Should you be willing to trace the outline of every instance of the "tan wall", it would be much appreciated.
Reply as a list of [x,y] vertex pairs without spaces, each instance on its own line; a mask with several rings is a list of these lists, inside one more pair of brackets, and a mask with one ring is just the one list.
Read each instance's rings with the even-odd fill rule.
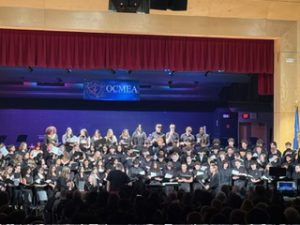
[[243,19],[223,18],[199,17],[164,15],[158,15],[132,14],[105,12],[68,11],[60,10],[22,8],[0,7],[0,27],[36,29],[49,30],[68,30],[88,32],[132,33],[141,34],[179,35],[188,36],[220,36],[250,38],[269,38],[274,39],[284,37],[284,48],[290,49],[287,51],[295,50],[297,40],[293,32],[297,29],[297,23],[292,21],[282,21],[258,19]]
[[[176,15],[197,16],[231,18],[272,19],[275,20],[300,20],[300,5],[298,1],[284,0],[286,1],[272,0],[268,1],[264,0],[188,0],[188,10],[179,12],[173,11],[150,10],[152,14]],[[80,10],[93,11],[107,11],[108,7],[108,0],[0,0],[0,6],[9,7],[39,8],[47,9],[76,11]]]

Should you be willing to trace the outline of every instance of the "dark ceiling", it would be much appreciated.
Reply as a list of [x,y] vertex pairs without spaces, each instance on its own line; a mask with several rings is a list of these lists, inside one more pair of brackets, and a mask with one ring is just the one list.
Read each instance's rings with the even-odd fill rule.
[[173,72],[168,70],[156,71],[139,71],[117,70],[81,70],[59,69],[27,68],[14,68],[0,67],[0,98],[42,98],[59,99],[82,99],[82,91],[84,80],[104,80],[108,79],[115,80],[136,80],[140,82],[141,100],[159,100],[198,101],[212,101],[227,100],[228,90],[235,86],[240,87],[241,90],[249,92],[249,86],[257,76],[246,74],[234,74],[221,71],[189,72]]

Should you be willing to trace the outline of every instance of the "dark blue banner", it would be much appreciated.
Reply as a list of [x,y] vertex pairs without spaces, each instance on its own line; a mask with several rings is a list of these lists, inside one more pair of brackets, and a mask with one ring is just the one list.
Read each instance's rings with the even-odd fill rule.
[[104,80],[100,81],[86,81],[84,84],[83,94],[83,98],[89,100],[95,100],[116,101],[136,101],[140,100],[140,95],[139,84],[137,81],[115,80]]

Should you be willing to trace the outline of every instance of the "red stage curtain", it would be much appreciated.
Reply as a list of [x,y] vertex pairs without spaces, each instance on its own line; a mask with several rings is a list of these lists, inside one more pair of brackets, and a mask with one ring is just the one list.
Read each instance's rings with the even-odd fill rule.
[[273,90],[274,92],[273,86],[274,88],[273,81],[273,74],[259,74],[258,77],[258,94],[261,95],[273,95]]
[[[274,44],[272,40],[225,39],[219,38],[180,37],[162,36],[138,35],[104,34],[85,33],[67,32],[37,31],[12,30],[2,29],[0,32],[0,66],[24,66],[58,68],[101,69],[110,68],[114,68],[136,70],[155,70],[168,69],[178,71],[209,71],[224,70],[228,72],[266,74],[273,74]],[[262,82],[266,79],[258,79]],[[262,91],[261,94],[267,94]]]

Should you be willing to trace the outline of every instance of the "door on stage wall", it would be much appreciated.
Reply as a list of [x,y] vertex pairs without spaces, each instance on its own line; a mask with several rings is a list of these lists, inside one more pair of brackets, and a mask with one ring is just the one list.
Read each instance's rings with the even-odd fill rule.
[[250,142],[250,146],[255,145],[257,139],[259,138],[263,139],[264,143],[268,144],[268,133],[267,126],[265,123],[257,122],[240,122],[239,125],[239,140],[245,139],[249,141]]

